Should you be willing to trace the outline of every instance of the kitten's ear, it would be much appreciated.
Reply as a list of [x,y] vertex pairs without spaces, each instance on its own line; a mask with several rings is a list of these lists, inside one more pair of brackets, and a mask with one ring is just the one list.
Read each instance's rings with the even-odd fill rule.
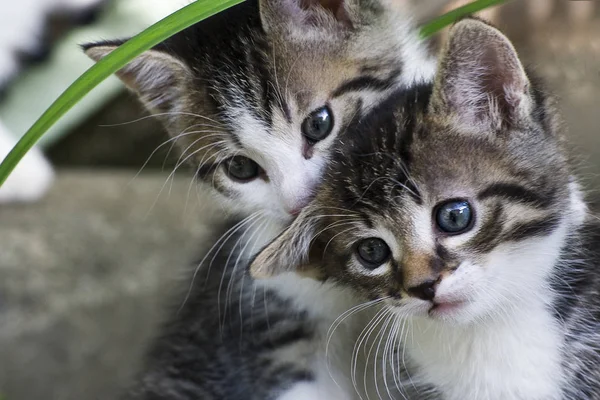
[[528,117],[532,101],[529,90],[529,80],[513,46],[506,36],[497,29],[478,19],[469,18],[458,22],[451,30],[446,44],[442,52],[431,103],[432,111],[453,115],[462,123],[473,127],[498,129],[505,124],[515,124],[522,118]]
[[[149,110],[155,113],[168,112],[174,107],[174,103],[181,97],[187,81],[191,76],[189,68],[181,61],[175,57],[159,50],[149,50],[138,56],[116,74],[127,87],[138,95]],[[114,50],[122,43],[118,42],[103,42],[101,43],[91,43],[82,46],[85,53],[93,60],[97,62]]]
[[354,23],[353,13],[348,2],[356,0],[259,0],[259,9],[263,28],[268,32],[273,32],[278,34],[285,33],[301,38],[312,36],[317,32],[328,33],[352,28]]
[[300,213],[294,222],[281,234],[268,245],[260,251],[250,265],[250,274],[255,278],[260,279],[272,277],[288,272],[296,272],[302,275],[316,275],[309,262],[309,256],[312,242],[315,231],[314,218],[310,216],[310,211],[308,210]]

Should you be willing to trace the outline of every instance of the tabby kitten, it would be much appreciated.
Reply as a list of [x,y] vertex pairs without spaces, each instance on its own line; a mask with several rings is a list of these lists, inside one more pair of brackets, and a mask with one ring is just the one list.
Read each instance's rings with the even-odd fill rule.
[[[385,0],[249,0],[184,31],[142,55],[117,74],[127,86],[138,94],[148,109],[163,121],[172,137],[183,150],[180,161],[192,163],[199,180],[216,189],[219,201],[233,211],[244,215],[259,212],[276,221],[287,223],[308,202],[330,156],[332,143],[354,117],[358,116],[389,94],[392,89],[431,77],[434,67],[410,22],[409,14],[398,1]],[[121,41],[110,41],[85,45],[84,49],[91,58],[98,60],[113,50]]]
[[[433,87],[421,87],[397,95],[348,132],[344,147],[336,153],[315,200],[302,211],[291,227],[260,253],[250,267],[253,276],[266,277],[294,270],[350,287],[370,298],[384,300],[392,321],[406,321],[404,333],[395,331],[403,343],[388,371],[406,364],[409,376],[401,383],[411,397],[453,400],[517,399],[524,400],[583,399],[600,398],[600,272],[600,221],[588,213],[568,163],[556,111],[538,84],[526,74],[511,43],[501,32],[479,20],[469,19],[457,23],[451,30]],[[334,208],[339,216],[327,214]],[[392,352],[391,345],[381,351]]]
[[[380,0],[311,1],[297,0],[249,0],[179,34],[141,56],[119,73],[120,77],[164,123],[183,151],[180,161],[193,163],[199,180],[216,189],[218,199],[243,219],[229,228],[197,267],[180,313],[171,317],[151,352],[139,386],[132,391],[133,398],[192,398],[239,399],[243,390],[245,398],[312,399],[353,399],[355,391],[336,385],[324,360],[324,336],[336,317],[355,304],[354,296],[343,296],[346,291],[290,275],[271,282],[254,283],[245,273],[247,263],[254,251],[270,241],[309,200],[331,154],[331,146],[350,124],[396,89],[429,78],[433,69],[404,11],[394,1]],[[84,46],[88,55],[97,60],[113,50],[118,42],[103,42]],[[337,302],[322,305],[320,299],[335,288]],[[230,370],[241,371],[239,379]],[[233,314],[240,319],[224,318]],[[205,310],[216,310],[201,316]]]

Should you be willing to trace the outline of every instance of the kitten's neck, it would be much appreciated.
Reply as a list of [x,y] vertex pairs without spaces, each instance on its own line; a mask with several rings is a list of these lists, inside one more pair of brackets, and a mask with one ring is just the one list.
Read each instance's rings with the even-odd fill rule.
[[408,353],[419,369],[413,378],[434,384],[444,395],[445,400],[475,399],[488,400],[514,399],[523,400],[551,400],[559,398],[562,378],[561,353],[563,338],[560,328],[544,301],[540,299],[526,308],[515,309],[512,313],[485,323],[460,327],[451,327],[424,319],[414,321],[412,331],[406,344]]

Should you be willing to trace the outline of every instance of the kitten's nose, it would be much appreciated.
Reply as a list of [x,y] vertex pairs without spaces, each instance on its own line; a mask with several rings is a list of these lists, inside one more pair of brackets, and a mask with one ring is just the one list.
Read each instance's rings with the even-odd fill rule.
[[292,204],[287,204],[285,207],[286,212],[294,216],[298,215],[303,208],[310,202],[313,196],[302,196],[304,197],[296,198],[293,202],[289,202]]
[[438,281],[436,280],[430,279],[416,286],[407,289],[408,293],[413,296],[427,301],[432,301],[435,296],[435,287]]

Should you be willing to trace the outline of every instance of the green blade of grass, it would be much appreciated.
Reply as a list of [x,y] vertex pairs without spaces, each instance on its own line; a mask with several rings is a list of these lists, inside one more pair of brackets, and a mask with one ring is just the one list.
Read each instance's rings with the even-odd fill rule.
[[50,127],[54,124],[70,109],[89,92],[107,78],[119,70],[137,56],[173,35],[192,25],[243,1],[244,0],[196,0],[196,1],[161,20],[134,37],[116,49],[94,65],[69,86],[21,138],[0,165],[0,187],[22,158]]
[[432,35],[461,18],[471,14],[473,14],[493,6],[499,5],[508,1],[509,0],[477,0],[450,11],[421,26],[420,31],[421,38],[426,38]]

